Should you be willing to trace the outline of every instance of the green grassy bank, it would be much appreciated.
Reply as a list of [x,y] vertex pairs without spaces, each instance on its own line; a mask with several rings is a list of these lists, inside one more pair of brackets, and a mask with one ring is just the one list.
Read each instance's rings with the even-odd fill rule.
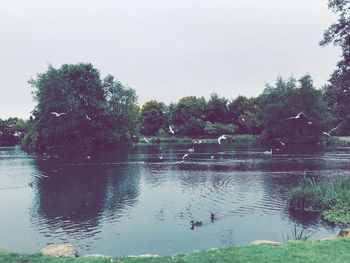
[[324,262],[350,262],[350,238],[337,238],[333,240],[317,241],[312,242],[298,241],[287,242],[279,246],[267,245],[263,245],[240,247],[223,248],[182,254],[175,256],[144,258],[115,258],[111,259],[93,258],[78,258],[74,259],[60,258],[52,258],[44,257],[38,254],[30,255],[23,255],[4,252],[0,252],[0,262],[17,263],[41,263],[45,262],[60,263],[85,263],[122,262],[126,263],[139,262],[199,262],[203,263],[210,262],[271,262],[307,262],[305,263],[313,262],[317,263]]

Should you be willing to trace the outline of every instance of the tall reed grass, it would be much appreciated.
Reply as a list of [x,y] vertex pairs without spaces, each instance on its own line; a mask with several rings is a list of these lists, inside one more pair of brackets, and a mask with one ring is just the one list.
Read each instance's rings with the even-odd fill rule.
[[323,181],[317,182],[313,179],[305,178],[300,185],[290,190],[287,194],[288,205],[291,210],[298,210],[319,212],[329,221],[346,223],[350,222],[350,179],[338,179],[333,182]]

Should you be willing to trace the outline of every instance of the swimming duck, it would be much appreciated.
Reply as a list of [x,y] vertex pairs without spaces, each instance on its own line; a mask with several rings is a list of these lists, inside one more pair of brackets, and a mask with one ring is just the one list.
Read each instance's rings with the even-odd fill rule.
[[197,221],[191,220],[190,224],[191,222],[191,228],[193,231],[194,227],[196,227],[202,226],[202,221]]
[[218,214],[211,212],[211,220],[212,222],[217,219],[218,219]]

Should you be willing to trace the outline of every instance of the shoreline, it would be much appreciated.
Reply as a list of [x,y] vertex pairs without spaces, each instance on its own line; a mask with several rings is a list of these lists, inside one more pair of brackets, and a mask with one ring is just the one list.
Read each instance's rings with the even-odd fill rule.
[[21,254],[0,250],[0,262],[13,262],[40,263],[44,262],[61,263],[75,262],[86,263],[119,262],[129,263],[130,262],[350,262],[350,254],[348,251],[350,244],[350,240],[349,236],[344,237],[334,236],[314,241],[296,241],[294,240],[283,243],[278,243],[266,240],[258,240],[251,242],[251,245],[245,246],[235,246],[224,248],[214,248],[212,249],[179,254],[172,256],[162,256],[147,254],[134,256],[132,255],[116,258],[100,254],[94,254],[78,257],[51,257],[45,256],[39,253],[33,254]]

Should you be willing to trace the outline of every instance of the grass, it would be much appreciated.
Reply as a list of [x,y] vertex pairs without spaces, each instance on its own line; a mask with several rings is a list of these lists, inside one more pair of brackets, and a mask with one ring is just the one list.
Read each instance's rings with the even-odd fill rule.
[[244,262],[267,262],[271,263],[278,262],[288,262],[292,263],[297,262],[313,263],[328,262],[350,262],[350,255],[349,251],[350,243],[350,238],[338,238],[333,240],[309,242],[299,241],[294,241],[285,243],[279,246],[265,245],[238,247],[234,247],[215,249],[195,252],[173,256],[145,258],[121,258],[117,259],[79,258],[74,259],[62,258],[52,258],[44,257],[39,254],[29,255],[24,255],[5,252],[0,252],[0,262],[13,263],[27,262],[28,263],[42,263],[46,262],[57,263],[109,263],[113,262],[136,263],[140,262],[159,263],[175,262],[179,263],[184,262],[199,262],[203,263],[212,262],[233,262],[237,263]]
[[283,240],[284,242],[293,241],[307,241],[312,235],[313,234],[308,232],[304,229],[297,229],[296,225],[295,224],[292,231],[290,235],[288,232],[285,236],[283,233]]
[[292,189],[287,193],[287,197],[290,209],[294,210],[298,210],[318,212],[322,214],[326,220],[334,222],[345,223],[350,223],[350,179],[338,179],[333,182],[324,181],[318,182],[307,177],[302,184]]

